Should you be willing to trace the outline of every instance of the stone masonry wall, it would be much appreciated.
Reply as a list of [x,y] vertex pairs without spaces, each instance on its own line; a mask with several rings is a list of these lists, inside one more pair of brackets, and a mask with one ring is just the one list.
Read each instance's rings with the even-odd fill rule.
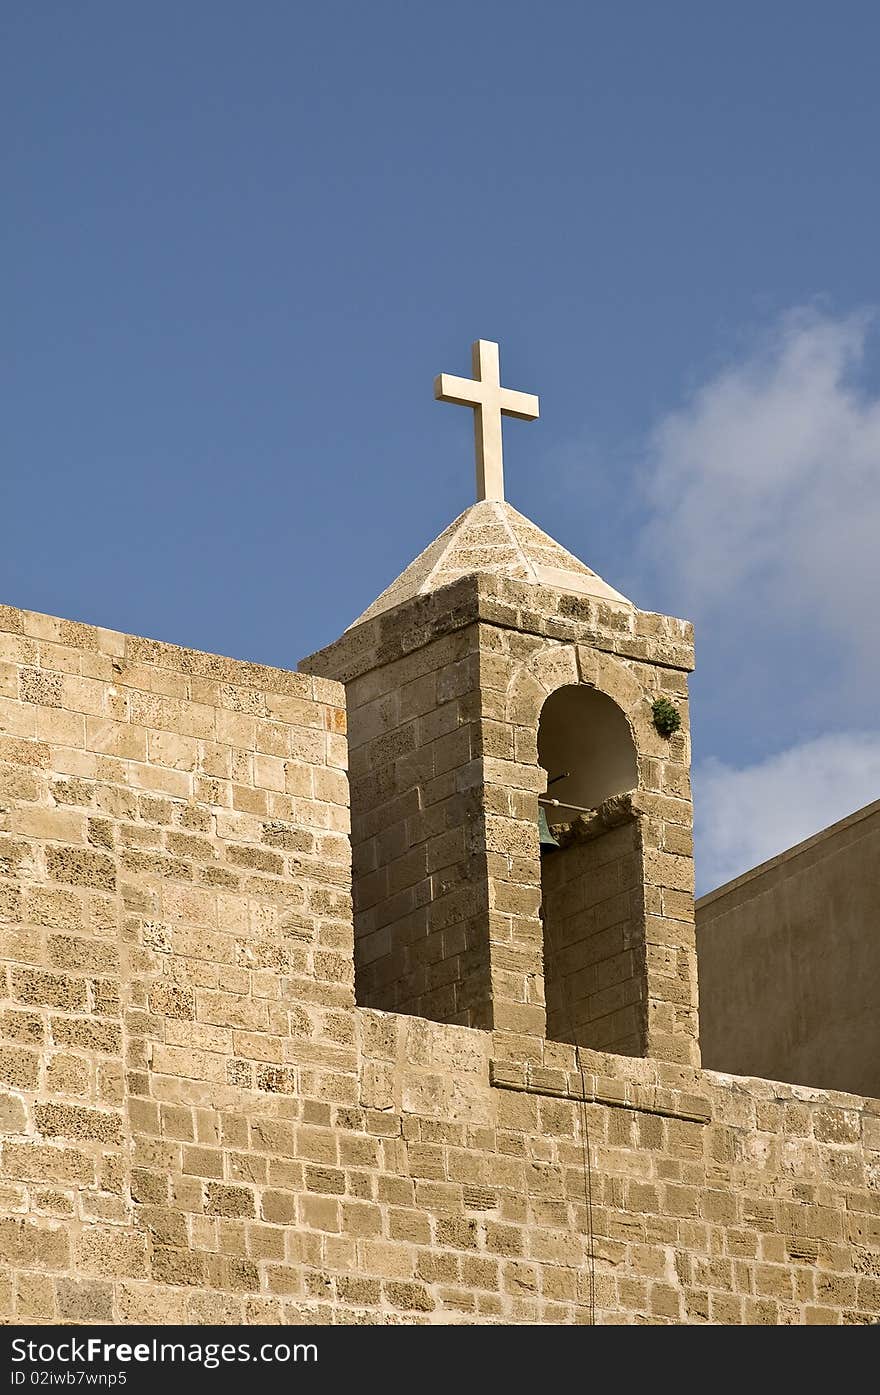
[[626,1055],[646,1054],[646,987],[641,845],[637,818],[631,818],[616,827],[590,830],[561,849],[542,855],[541,863],[547,1026],[548,1038]]
[[5,1001],[0,1010],[0,1312],[6,1321],[491,1323],[870,1322],[880,1316],[880,1102],[703,1072],[689,1064],[597,1054],[523,1033],[451,1026],[354,1007],[342,691],[336,684],[8,610],[1,615],[0,880]]
[[[696,1065],[698,1058],[687,673],[694,663],[689,624],[491,575],[471,575],[356,626],[300,667],[346,683],[352,749],[357,937],[372,936],[372,944],[358,949],[360,1002],[544,1038],[546,1032],[540,866],[536,817],[547,774],[538,766],[537,739],[541,709],[550,693],[567,684],[590,684],[618,704],[630,725],[637,754],[642,843],[645,1045],[650,1054]],[[681,730],[669,741],[654,730],[650,703],[660,694],[673,698],[682,716]],[[403,973],[405,988],[395,988],[390,953]],[[414,997],[409,973],[413,964],[421,976]],[[405,690],[409,707],[405,718],[400,710]],[[431,799],[427,820],[421,798]]]
[[[631,612],[619,613],[604,605],[540,588],[493,579],[492,589],[480,590],[481,691],[486,739],[483,765],[489,856],[494,1026],[544,1035],[542,929],[538,914],[541,879],[537,825],[538,795],[547,776],[537,765],[537,736],[542,708],[550,694],[567,685],[585,684],[614,700],[629,722],[637,755],[638,785],[631,808],[639,816],[641,917],[637,938],[643,946],[645,1021],[644,1049],[649,1055],[698,1065],[697,973],[693,905],[692,811],[689,772],[690,748],[687,688],[690,626],[667,617]],[[651,704],[661,694],[673,699],[681,716],[681,728],[669,741],[654,730]]]
[[[72,1276],[171,1277],[223,1287],[236,1263],[226,1246],[187,1231],[190,1197],[208,1217],[237,1215],[236,1169],[224,1171],[213,1096],[249,1083],[264,1099],[307,1085],[316,1098],[333,1089],[335,1059],[352,1037],[353,992],[345,724],[342,688],[325,680],[273,670],[4,608],[0,613],[0,894],[3,961],[0,1064],[2,1123],[0,1258],[31,1277],[19,1279],[18,1316],[42,1306],[48,1269],[72,1278],[58,1289],[57,1312],[63,1317],[89,1313],[88,1293]],[[178,1264],[177,1247],[193,1243],[199,1257]]]
[[489,949],[486,931],[487,893],[486,855],[479,836],[482,825],[479,797],[479,649],[475,626],[439,638],[349,681],[347,692],[349,722],[357,1000],[360,1004],[469,1025],[490,1026]]

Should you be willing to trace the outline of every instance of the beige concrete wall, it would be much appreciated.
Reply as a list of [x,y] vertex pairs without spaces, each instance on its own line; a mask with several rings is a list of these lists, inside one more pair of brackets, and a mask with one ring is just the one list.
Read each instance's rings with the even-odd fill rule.
[[705,897],[696,906],[702,1056],[705,1064],[713,1068],[880,1096],[880,805],[878,801]]

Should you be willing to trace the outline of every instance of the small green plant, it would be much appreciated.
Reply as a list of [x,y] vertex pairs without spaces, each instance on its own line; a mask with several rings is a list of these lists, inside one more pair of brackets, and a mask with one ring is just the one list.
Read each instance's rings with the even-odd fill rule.
[[652,705],[652,712],[655,728],[663,736],[669,738],[681,727],[681,716],[677,708],[666,696],[655,699]]

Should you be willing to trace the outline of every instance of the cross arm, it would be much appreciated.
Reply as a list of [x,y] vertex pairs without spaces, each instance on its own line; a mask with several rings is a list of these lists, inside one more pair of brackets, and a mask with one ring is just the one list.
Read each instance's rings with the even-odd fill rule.
[[500,409],[503,414],[523,420],[534,420],[539,418],[539,400],[538,396],[509,389],[503,387],[500,391]]
[[483,385],[478,381],[463,378],[443,373],[436,376],[434,383],[434,396],[436,400],[446,401],[468,406],[474,406],[481,405],[484,399],[482,390]]

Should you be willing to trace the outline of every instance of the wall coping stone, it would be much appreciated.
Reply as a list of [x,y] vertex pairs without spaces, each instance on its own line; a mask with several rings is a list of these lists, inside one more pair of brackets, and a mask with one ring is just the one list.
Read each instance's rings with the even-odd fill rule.
[[652,612],[621,609],[590,598],[476,571],[424,596],[415,597],[348,630],[333,643],[300,660],[299,670],[333,677],[345,682],[392,662],[439,637],[474,623],[485,623],[566,643],[583,643],[605,652],[687,672],[694,669],[693,628],[690,622]]
[[706,1097],[584,1072],[569,1072],[556,1068],[539,1066],[531,1062],[514,1062],[492,1058],[490,1062],[490,1085],[498,1088],[600,1104],[705,1124],[712,1120],[711,1102]]

